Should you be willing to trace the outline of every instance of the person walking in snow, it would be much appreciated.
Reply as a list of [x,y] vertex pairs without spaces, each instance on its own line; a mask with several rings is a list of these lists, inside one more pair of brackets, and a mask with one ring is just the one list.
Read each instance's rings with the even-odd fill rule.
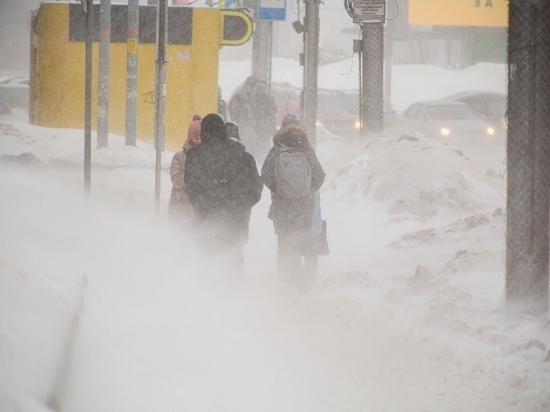
[[286,93],[287,98],[285,102],[281,106],[278,110],[276,120],[276,124],[280,124],[285,116],[288,114],[292,114],[299,117],[300,106],[300,102],[299,97],[296,91],[291,90]]
[[234,142],[240,144],[245,150],[245,146],[242,142],[240,138],[239,129],[236,123],[232,122],[226,122],[226,129],[227,137]]
[[193,209],[189,201],[186,191],[184,179],[184,170],[186,161],[187,153],[190,149],[200,143],[201,116],[195,113],[189,126],[186,139],[181,150],[174,154],[171,162],[170,173],[172,188],[169,203],[169,217],[174,224],[178,224],[191,221],[193,213]]
[[189,150],[185,167],[185,184],[188,196],[194,211],[194,220],[200,243],[205,251],[215,253],[227,253],[233,258],[238,270],[243,270],[243,246],[248,236],[248,225],[251,209],[261,198],[262,185],[254,158],[245,151],[241,143],[234,142],[228,138],[225,123],[219,114],[211,113],[203,118],[201,126],[201,144]]
[[[228,139],[232,141],[245,152],[245,157],[250,164],[249,168],[253,168],[257,170],[256,162],[254,158],[251,154],[247,152],[245,146],[240,139],[239,129],[237,125],[233,122],[226,122],[226,130]],[[251,213],[251,207],[244,218],[243,225],[244,232],[244,236],[245,244],[248,240],[249,228]],[[260,180],[260,182],[260,188],[264,188]]]
[[306,130],[296,116],[289,114],[284,118],[280,128],[273,137],[273,145],[264,162],[261,171],[261,180],[271,192],[271,204],[268,216],[273,222],[275,232],[278,237],[277,264],[277,272],[284,287],[294,287],[301,291],[307,291],[315,277],[317,269],[317,252],[311,241],[312,228],[315,205],[315,194],[324,183],[325,173],[313,149],[309,143]]
[[251,143],[250,151],[258,158],[264,160],[271,146],[271,139],[276,130],[276,124],[277,106],[275,101],[270,92],[269,86],[263,81],[258,81],[254,87],[252,97],[252,111],[254,123],[254,139]]
[[252,101],[253,91],[258,79],[254,76],[249,76],[245,81],[243,87],[234,94],[228,103],[228,108],[229,120],[239,125],[241,138],[244,143],[249,149],[255,138],[255,124],[252,106]]

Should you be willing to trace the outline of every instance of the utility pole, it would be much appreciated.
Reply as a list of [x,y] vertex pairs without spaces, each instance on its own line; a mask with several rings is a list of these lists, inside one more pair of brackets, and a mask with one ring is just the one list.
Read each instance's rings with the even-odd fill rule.
[[273,31],[273,18],[278,18],[272,14],[272,9],[263,7],[262,0],[245,0],[244,5],[254,10],[253,15],[254,29],[254,33],[252,37],[252,66],[251,71],[253,76],[265,82],[269,85],[271,81],[272,43]]
[[138,53],[137,55],[139,40],[139,0],[129,0],[128,7],[127,38],[127,88],[126,111],[126,145],[136,146],[137,136],[137,86],[138,64]]
[[272,43],[273,21],[259,20],[256,11],[254,20],[255,24],[255,28],[253,37],[252,58],[252,75],[265,82],[269,85],[271,81]]
[[304,0],[305,5],[304,26],[304,59],[303,57],[304,72],[302,98],[302,118],[312,145],[314,148],[316,145],[317,98],[318,80],[318,58],[320,21],[319,16],[319,6],[320,0]]
[[384,101],[391,106],[392,102],[391,94],[392,74],[393,48],[393,40],[395,28],[395,18],[387,21],[386,25],[386,29],[384,37],[385,41],[384,48],[384,85],[383,89],[384,97]]
[[92,47],[94,34],[93,25],[93,0],[82,0],[82,4],[84,11],[86,14],[86,33],[85,56],[85,108],[84,153],[84,190],[87,197],[90,197],[91,185],[91,124],[92,70]]
[[100,33],[99,56],[98,85],[97,131],[97,148],[104,148],[108,146],[108,122],[109,100],[109,91],[110,81],[109,77],[110,61],[111,4],[111,0],[101,0],[100,5]]
[[382,133],[383,127],[383,47],[384,36],[383,33],[384,28],[382,23],[365,23],[361,24],[362,37],[361,58],[362,75],[361,73],[361,84],[362,132],[363,136],[376,136]]
[[376,136],[382,133],[383,127],[384,71],[384,42],[385,0],[344,0],[344,6],[354,23],[359,23],[361,27],[361,38],[359,46],[360,58],[360,99],[361,133],[362,137],[371,136]]
[[160,211],[161,166],[161,153],[164,149],[165,127],[165,109],[166,87],[166,51],[167,29],[167,0],[158,0],[157,7],[157,25],[156,48],[156,76],[155,99],[155,111],[154,140],[156,152],[155,173],[155,194],[157,215]]

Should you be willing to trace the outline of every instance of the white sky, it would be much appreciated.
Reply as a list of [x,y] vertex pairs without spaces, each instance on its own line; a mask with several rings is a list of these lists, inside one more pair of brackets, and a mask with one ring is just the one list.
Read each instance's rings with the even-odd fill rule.
[[[269,193],[265,190],[261,201],[253,210],[249,243],[245,247],[247,278],[243,285],[232,284],[214,260],[204,258],[192,239],[168,225],[166,209],[170,191],[168,169],[163,169],[160,215],[155,214],[154,187],[154,152],[148,144],[125,148],[123,137],[110,135],[109,148],[93,151],[91,200],[86,201],[83,190],[83,131],[34,127],[18,116],[0,118],[0,155],[32,152],[46,164],[28,168],[0,162],[0,411],[45,411],[44,404],[57,393],[65,411],[91,412],[150,411],[352,411],[546,411],[550,409],[550,324],[547,318],[504,317],[504,142],[487,141],[458,151],[450,145],[420,137],[349,142],[320,137],[317,150],[328,176],[321,191],[323,216],[328,222],[331,255],[321,258],[318,286],[310,295],[284,295],[277,292],[275,266],[276,239],[267,216]],[[396,66],[393,78],[393,104],[399,111],[415,100],[433,98],[473,88],[505,91],[505,67],[484,64],[459,72],[424,66]],[[343,64],[320,68],[320,80],[346,89],[354,83],[342,74],[350,70]],[[247,71],[226,61],[221,86],[228,95]],[[289,62],[277,61],[273,78],[298,83],[302,73]],[[167,167],[173,154],[166,152],[162,163]]]

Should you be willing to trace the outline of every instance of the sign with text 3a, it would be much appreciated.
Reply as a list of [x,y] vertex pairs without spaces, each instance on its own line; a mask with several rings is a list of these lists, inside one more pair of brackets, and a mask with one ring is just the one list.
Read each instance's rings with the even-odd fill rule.
[[258,20],[276,20],[281,21],[286,20],[286,0],[258,0]]

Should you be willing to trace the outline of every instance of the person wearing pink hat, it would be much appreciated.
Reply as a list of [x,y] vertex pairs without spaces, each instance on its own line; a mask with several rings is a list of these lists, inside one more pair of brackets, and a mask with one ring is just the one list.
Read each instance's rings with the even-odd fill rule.
[[184,177],[185,164],[188,150],[200,144],[201,140],[200,135],[202,119],[200,115],[195,114],[189,127],[186,140],[181,150],[174,154],[171,164],[170,172],[172,187],[169,203],[169,216],[172,222],[176,224],[185,224],[185,222],[191,222],[193,215],[193,209],[186,192]]

